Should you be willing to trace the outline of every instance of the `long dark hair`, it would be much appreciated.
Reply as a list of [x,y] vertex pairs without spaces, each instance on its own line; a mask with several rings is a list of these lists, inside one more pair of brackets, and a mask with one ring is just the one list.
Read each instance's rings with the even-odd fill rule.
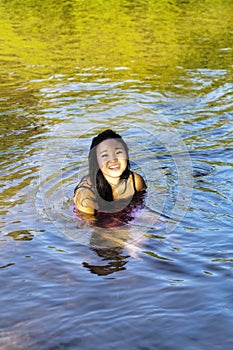
[[130,174],[130,166],[128,152],[128,148],[121,136],[110,129],[104,131],[95,137],[93,138],[90,149],[89,156],[89,174],[91,181],[96,193],[97,201],[100,202],[106,201],[110,202],[113,201],[113,195],[111,186],[105,178],[102,172],[99,167],[97,159],[97,155],[96,148],[97,150],[97,145],[104,141],[108,139],[117,139],[122,145],[126,153],[127,157],[127,164],[126,168],[120,177],[120,180],[127,180]]

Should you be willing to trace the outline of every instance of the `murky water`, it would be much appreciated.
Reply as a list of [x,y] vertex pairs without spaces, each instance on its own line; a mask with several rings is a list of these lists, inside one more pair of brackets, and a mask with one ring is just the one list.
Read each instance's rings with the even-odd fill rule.
[[[34,6],[30,2],[0,1],[1,34],[1,97],[1,212],[0,257],[1,299],[0,350],[37,349],[86,349],[178,349],[232,349],[233,299],[232,295],[233,259],[232,239],[233,155],[232,19],[233,5],[231,1],[159,1],[137,1],[88,1],[38,1]],[[87,170],[87,155],[92,137],[101,130],[110,127],[120,133],[129,146],[132,167],[144,176],[148,186],[148,190],[143,209],[139,210],[135,219],[120,227],[104,228],[78,220],[73,212],[72,197],[74,187]]]

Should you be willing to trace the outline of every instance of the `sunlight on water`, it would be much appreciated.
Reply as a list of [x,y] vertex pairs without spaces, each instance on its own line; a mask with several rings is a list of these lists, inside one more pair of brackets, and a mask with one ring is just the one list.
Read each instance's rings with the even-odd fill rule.
[[[128,349],[219,349],[230,350],[232,346],[232,224],[233,172],[232,119],[233,95],[232,72],[232,1],[207,0],[203,2],[187,0],[85,1],[37,1],[35,5],[30,1],[0,1],[1,37],[0,69],[1,77],[1,178],[0,245],[1,307],[0,350],[33,349],[94,349],[117,349],[124,346]],[[132,168],[145,178],[148,188],[143,205],[133,219],[122,225],[105,220],[104,225],[78,220],[73,210],[72,195],[75,186],[87,171],[87,157],[92,137],[109,126],[120,133],[128,144]]]

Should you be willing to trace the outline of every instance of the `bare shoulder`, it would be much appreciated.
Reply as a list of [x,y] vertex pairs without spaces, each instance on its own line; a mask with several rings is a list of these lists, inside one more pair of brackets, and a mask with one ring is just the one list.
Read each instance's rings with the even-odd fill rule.
[[142,176],[137,173],[134,172],[133,175],[134,175],[136,190],[138,191],[142,191],[146,190],[147,187],[145,182]]
[[78,210],[84,213],[90,214],[94,214],[94,213],[97,208],[96,204],[96,200],[94,191],[93,191],[90,183],[85,179],[85,180],[80,182],[80,184],[76,187],[73,199],[75,205]]

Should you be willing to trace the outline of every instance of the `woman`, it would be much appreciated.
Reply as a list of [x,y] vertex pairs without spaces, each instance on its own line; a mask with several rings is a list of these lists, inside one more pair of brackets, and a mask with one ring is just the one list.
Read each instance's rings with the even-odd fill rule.
[[77,210],[81,213],[86,214],[95,215],[99,212],[115,213],[123,210],[128,206],[136,195],[142,193],[146,189],[146,185],[142,177],[138,174],[131,171],[130,166],[128,152],[128,147],[120,135],[109,129],[101,133],[92,140],[89,155],[89,175],[84,177],[75,189],[73,199]]

